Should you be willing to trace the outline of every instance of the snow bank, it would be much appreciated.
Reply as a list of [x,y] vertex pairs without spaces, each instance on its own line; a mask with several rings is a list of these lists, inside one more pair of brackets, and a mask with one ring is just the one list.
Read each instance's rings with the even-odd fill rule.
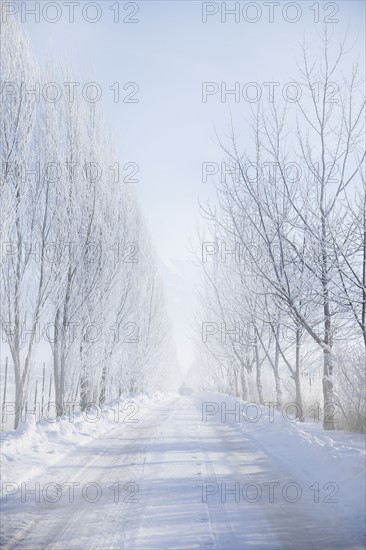
[[[366,458],[365,435],[342,431],[325,431],[321,423],[308,419],[302,423],[298,421],[285,409],[278,411],[268,405],[248,404],[238,398],[217,393],[199,395],[207,422],[214,419],[236,426],[248,437],[255,441],[258,448],[282,463],[287,471],[293,474],[294,478],[308,487],[317,481],[322,488],[326,483],[335,483],[340,487],[336,497],[339,501],[334,509],[340,520],[359,529],[365,524]],[[218,405],[218,411],[215,405],[209,406],[202,403],[213,403]],[[235,411],[240,414],[230,414],[230,411]],[[328,493],[332,492],[330,487]]]
[[20,423],[17,429],[2,433],[0,437],[1,445],[1,481],[20,483],[32,478],[41,473],[50,465],[62,460],[70,451],[89,442],[93,438],[108,434],[122,424],[130,425],[137,422],[148,409],[155,408],[157,404],[173,396],[157,392],[150,396],[140,394],[118,399],[99,408],[92,408],[83,413],[78,412],[55,419],[36,422],[33,415],[28,415],[25,421]]

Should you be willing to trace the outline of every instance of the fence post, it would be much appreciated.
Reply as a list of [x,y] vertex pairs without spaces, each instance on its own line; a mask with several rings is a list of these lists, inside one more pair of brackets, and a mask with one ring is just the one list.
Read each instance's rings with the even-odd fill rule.
[[48,415],[49,415],[51,399],[51,396],[52,386],[53,376],[51,372],[49,384],[48,401]]
[[35,418],[37,422],[37,403],[38,385],[38,380],[37,378],[35,388],[34,402]]
[[3,393],[2,410],[1,421],[3,424],[4,414],[4,408],[6,401],[7,385],[8,367],[8,357],[6,357],[5,364],[5,373],[4,388]]
[[43,367],[42,382],[42,396],[41,400],[42,406],[41,404],[42,409],[41,410],[43,411],[44,404],[44,400],[45,384],[45,363],[43,363]]

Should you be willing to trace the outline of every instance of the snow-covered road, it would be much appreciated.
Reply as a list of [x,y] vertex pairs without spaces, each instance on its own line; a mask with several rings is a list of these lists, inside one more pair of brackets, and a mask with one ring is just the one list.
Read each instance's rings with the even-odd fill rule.
[[[220,415],[211,415],[206,423],[202,421],[202,396],[170,397],[143,409],[137,424],[117,424],[110,430],[71,450],[67,457],[44,468],[42,472],[30,479],[3,503],[2,542],[3,548],[46,549],[97,549],[160,550],[202,548],[234,550],[247,549],[331,550],[364,548],[361,531],[342,518],[342,502],[331,503],[334,486],[324,487],[324,481],[302,477],[272,449],[266,448],[255,436],[255,427],[247,431],[233,422],[221,422]],[[25,490],[35,489],[37,481],[40,488],[38,494],[40,502],[35,502],[35,494],[25,495]],[[57,495],[55,482],[63,487],[62,495]],[[341,486],[335,497],[341,502],[342,492]]]

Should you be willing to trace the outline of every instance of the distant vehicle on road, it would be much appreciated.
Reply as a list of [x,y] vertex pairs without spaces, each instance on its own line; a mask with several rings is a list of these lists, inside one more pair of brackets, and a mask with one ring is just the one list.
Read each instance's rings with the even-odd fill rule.
[[184,384],[182,384],[178,391],[181,396],[188,396],[192,395],[193,391],[190,387]]

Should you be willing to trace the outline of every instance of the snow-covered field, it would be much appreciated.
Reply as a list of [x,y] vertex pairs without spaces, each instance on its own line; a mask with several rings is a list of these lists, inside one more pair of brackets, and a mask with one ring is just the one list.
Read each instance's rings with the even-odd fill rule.
[[[67,417],[56,423],[24,423],[18,431],[3,433],[2,468],[2,544],[4,548],[46,549],[186,549],[190,548],[253,549],[364,549],[365,521],[365,449],[363,436],[344,432],[325,433],[319,423],[309,420],[302,424],[292,423],[290,417],[266,407],[246,408],[247,418],[242,415],[244,403],[222,394],[198,394],[183,398],[173,394],[157,394],[151,397],[139,396],[118,402],[119,417],[116,416],[117,404],[105,408],[99,421],[89,422],[79,414],[72,423]],[[261,418],[256,422],[248,420],[257,414]]]

